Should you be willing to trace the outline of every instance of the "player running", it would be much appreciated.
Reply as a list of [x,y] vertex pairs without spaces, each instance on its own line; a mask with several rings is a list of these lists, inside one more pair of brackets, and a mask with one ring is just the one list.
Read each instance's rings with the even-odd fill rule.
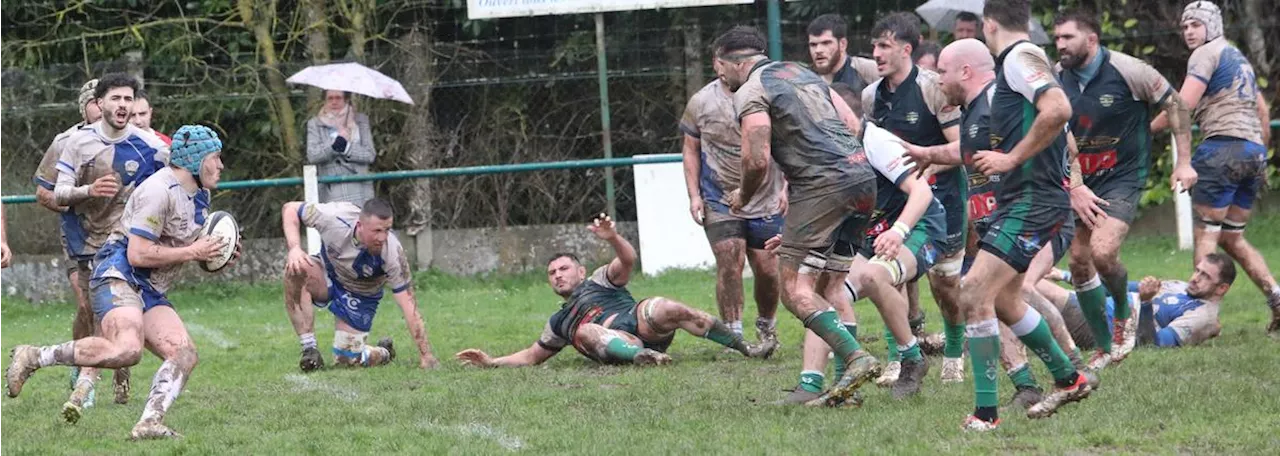
[[690,202],[690,211],[694,221],[703,227],[715,257],[717,273],[716,296],[720,317],[735,333],[742,335],[743,289],[742,279],[744,258],[749,261],[754,277],[754,295],[757,309],[756,330],[761,341],[776,340],[776,313],[779,297],[776,257],[764,250],[764,242],[780,233],[786,204],[785,181],[780,171],[773,167],[767,172],[763,189],[739,211],[730,210],[729,202],[741,179],[740,133],[733,106],[732,92],[717,78],[699,90],[689,101],[679,126],[683,134],[684,175]]
[[[1072,128],[1079,151],[1079,159],[1084,177],[1084,185],[1072,189],[1072,198],[1078,204],[1099,201],[1101,213],[1088,209],[1079,212],[1076,241],[1071,246],[1071,269],[1083,311],[1093,330],[1097,349],[1088,364],[1090,369],[1101,369],[1109,363],[1122,361],[1133,348],[1136,336],[1132,328],[1126,289],[1129,274],[1120,259],[1120,248],[1136,215],[1150,166],[1152,141],[1149,133],[1152,106],[1161,108],[1173,127],[1177,149],[1182,155],[1172,174],[1173,187],[1192,188],[1197,175],[1188,162],[1190,146],[1190,118],[1168,81],[1147,63],[1123,53],[1101,46],[1098,37],[1100,28],[1094,16],[1080,12],[1069,12],[1056,17],[1054,33],[1060,60],[1056,71],[1072,104],[1073,115]],[[1113,331],[1103,309],[1107,293],[1117,300]]]
[[587,228],[598,238],[609,243],[617,255],[608,265],[597,268],[589,277],[575,254],[556,253],[547,264],[548,281],[555,293],[565,299],[560,310],[551,316],[538,340],[530,347],[509,355],[494,358],[480,349],[466,349],[454,355],[462,364],[483,367],[515,367],[541,364],[557,354],[567,345],[571,345],[588,359],[603,363],[623,363],[641,365],[660,365],[672,362],[666,351],[674,339],[676,330],[683,330],[697,337],[708,339],[752,358],[768,358],[778,346],[776,340],[767,340],[758,345],[749,344],[721,321],[704,312],[667,298],[651,297],[637,301],[626,288],[638,255],[630,243],[617,233],[613,220],[601,213]]
[[847,35],[848,29],[846,20],[838,14],[825,14],[816,18],[807,25],[809,53],[813,71],[829,84],[843,82],[855,90],[860,90],[879,78],[874,60],[849,55]]
[[[439,364],[432,352],[424,322],[417,309],[411,273],[405,253],[395,234],[391,232],[394,220],[392,208],[385,200],[375,198],[367,201],[362,208],[347,202],[321,203],[288,202],[282,207],[282,225],[288,250],[284,278],[285,307],[302,347],[300,367],[304,373],[324,367],[324,361],[318,349],[314,331],[315,307],[326,307],[335,316],[335,329],[332,352],[338,365],[370,367],[388,364],[395,358],[392,338],[384,337],[373,348],[365,344],[385,287],[390,287],[419,351],[419,368],[435,368]],[[303,226],[316,229],[320,234],[322,247],[319,256],[310,256],[302,249],[299,231]]]
[[[918,278],[936,261],[945,239],[946,212],[935,198],[927,182],[902,158],[904,151],[898,139],[891,133],[868,121],[858,130],[865,155],[877,173],[877,208],[870,222],[871,226],[859,247],[846,282],[848,293],[844,298],[832,300],[847,330],[856,336],[856,321],[851,304],[861,297],[869,297],[882,315],[894,315],[886,318],[891,334],[904,337],[905,344],[891,344],[889,348],[901,360],[902,372],[884,386],[892,386],[892,395],[898,399],[918,394],[929,365],[907,323],[907,297],[902,285]],[[811,403],[821,396],[824,370],[829,348],[813,331],[807,331],[804,346],[804,364],[799,386],[782,402],[787,403]],[[836,83],[831,86],[856,116],[863,112],[859,95],[844,84]],[[848,366],[837,357],[835,369],[836,376],[841,377]]]
[[[89,270],[87,265],[80,265],[75,252],[79,251],[84,235],[75,212],[66,206],[57,204],[53,195],[58,173],[57,164],[66,140],[82,127],[98,122],[103,116],[94,93],[98,80],[94,79],[85,83],[80,89],[78,103],[81,120],[54,138],[44,155],[33,178],[36,188],[37,203],[58,214],[60,237],[66,256],[67,276],[75,297],[77,306],[72,328],[72,336],[76,339],[91,336],[94,328],[94,318],[88,294],[88,274],[80,275],[79,269]],[[69,387],[74,388],[80,372],[80,368],[72,368]],[[94,393],[91,388],[84,406],[92,407],[94,399]],[[128,371],[116,377],[127,383]]]
[[[1065,126],[1071,115],[1070,103],[1052,75],[1052,68],[1042,49],[1029,42],[1028,27],[1031,6],[1027,0],[989,0],[984,7],[984,30],[989,50],[998,55],[996,82],[990,93],[990,129],[992,150],[978,151],[972,159],[975,167],[989,177],[999,175],[1001,183],[995,194],[998,207],[969,274],[963,278],[961,301],[966,308],[969,351],[975,372],[986,372],[995,366],[1000,344],[996,317],[1007,324],[1020,339],[1047,364],[1057,387],[1026,413],[1031,418],[1048,417],[1064,404],[1085,399],[1093,389],[1088,377],[1074,368],[1039,313],[1025,304],[1021,296],[1023,277],[1036,254],[1055,237],[1069,219],[1071,207],[1067,192],[1067,145]],[[965,430],[990,431],[998,427],[997,384],[991,376],[975,375],[976,409],[964,422]]]
[[713,46],[719,76],[735,94],[735,107],[741,124],[743,173],[739,196],[732,206],[740,207],[759,190],[771,158],[788,180],[788,210],[778,251],[784,306],[820,337],[849,368],[820,401],[832,406],[845,402],[864,383],[880,373],[879,361],[865,351],[840,321],[831,303],[844,298],[843,284],[874,209],[876,197],[876,177],[853,131],[859,129],[857,118],[819,75],[794,62],[772,62],[764,56],[765,40],[756,29],[739,25],[717,38]]
[[[913,13],[898,12],[888,15],[877,22],[871,32],[874,54],[881,79],[862,90],[862,104],[874,122],[903,140],[919,146],[943,145],[958,140],[960,111],[949,102],[940,89],[937,74],[920,68],[913,63],[912,54],[920,45],[920,23]],[[934,195],[945,210],[945,238],[940,240],[937,263],[928,269],[930,287],[943,317],[945,340],[941,378],[944,383],[963,381],[964,319],[958,304],[959,283],[967,230],[967,180],[962,166],[937,165],[927,170],[922,170]],[[884,373],[876,383],[885,384],[895,381],[898,374],[898,359],[891,352]],[[924,316],[916,299],[910,304],[912,328],[923,328]],[[886,334],[890,346],[895,345],[894,338]],[[881,185],[880,192],[890,190]],[[914,281],[907,287],[916,288]],[[900,151],[901,145],[893,148]]]
[[[1197,214],[1195,258],[1197,262],[1220,246],[1237,261],[1266,297],[1273,317],[1266,331],[1280,337],[1280,287],[1262,255],[1244,238],[1244,230],[1252,214],[1252,207],[1264,180],[1267,150],[1265,146],[1270,140],[1269,109],[1258,86],[1253,68],[1243,53],[1224,37],[1221,10],[1210,1],[1193,1],[1186,6],[1181,19],[1184,41],[1193,52],[1188,63],[1188,71],[1180,92],[1182,100],[1202,129],[1204,138],[1189,161],[1200,179],[1192,191],[1192,201]],[[1152,124],[1152,130],[1158,132],[1176,124],[1166,116],[1160,116]]]
[[[222,143],[208,127],[187,125],[175,133],[171,165],[158,170],[130,195],[118,224],[97,255],[91,282],[91,297],[102,334],[49,346],[20,345],[14,348],[5,376],[8,396],[17,397],[28,378],[39,368],[55,365],[107,368],[135,366],[141,359],[144,346],[163,361],[155,375],[141,417],[130,433],[131,440],[180,437],[162,421],[187,382],[198,360],[195,346],[167,293],[185,263],[215,259],[225,247],[225,241],[215,237],[199,237],[208,211],[210,191],[220,180]],[[74,424],[81,410],[74,398],[64,406],[63,417]],[[128,110],[108,110],[113,126],[126,122]],[[119,107],[118,103],[107,102],[103,107]],[[98,87],[110,84],[106,76]],[[237,244],[232,260],[240,255]]]
[[[1148,276],[1137,282],[1128,282],[1129,303],[1138,303],[1139,310],[1138,337],[1140,345],[1151,345],[1164,348],[1172,348],[1198,345],[1219,335],[1222,327],[1218,317],[1221,302],[1235,280],[1236,268],[1228,255],[1214,252],[1208,255],[1198,264],[1189,281],[1163,280]],[[1082,347],[1092,347],[1095,341],[1081,310],[1077,293],[1062,288],[1048,280],[1041,280],[1039,286],[1044,294],[1060,308],[1073,336]],[[1117,302],[1108,297],[1107,312],[1112,313]]]
[[[126,202],[136,187],[155,172],[165,167],[169,160],[169,146],[153,135],[141,130],[129,123],[135,96],[140,86],[136,79],[122,73],[106,74],[94,88],[94,96],[103,113],[103,118],[72,133],[63,144],[56,167],[58,172],[53,191],[55,204],[67,207],[68,216],[63,227],[68,236],[67,243],[76,258],[78,285],[89,296],[89,280],[96,263],[95,256],[117,228]],[[77,407],[86,401],[97,379],[97,370],[85,368],[77,380],[69,401]],[[115,403],[127,403],[129,394],[129,371],[116,370],[114,375]]]

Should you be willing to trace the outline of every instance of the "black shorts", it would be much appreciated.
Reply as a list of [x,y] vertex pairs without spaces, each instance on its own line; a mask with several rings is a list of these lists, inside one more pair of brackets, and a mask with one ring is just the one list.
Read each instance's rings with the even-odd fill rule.
[[969,197],[968,192],[968,179],[962,166],[945,172],[955,173],[956,177],[952,179],[953,184],[947,188],[934,188],[935,197],[945,210],[946,214],[945,238],[939,241],[942,257],[949,257],[963,251],[967,243],[969,210],[967,206]]
[[1050,243],[1053,250],[1053,264],[1057,265],[1061,260],[1067,256],[1076,231],[1074,222],[1069,218]]
[[1062,227],[1070,217],[1071,209],[1037,205],[1016,201],[1010,204],[1000,206],[993,216],[993,221],[980,243],[982,249],[1000,258],[1019,273],[1025,273],[1033,259],[1043,247],[1057,238]]
[[610,324],[609,329],[625,332],[635,336],[641,340],[645,348],[665,353],[673,342],[675,334],[674,332],[658,340],[645,340],[640,334],[638,327],[641,309],[648,304],[648,298],[640,301],[631,311],[616,313],[614,319]]
[[1090,188],[1098,198],[1105,200],[1108,204],[1101,207],[1107,216],[1121,221],[1130,226],[1136,217],[1139,204],[1144,191],[1140,182],[1127,183],[1109,183]]
[[764,249],[766,241],[782,232],[784,217],[780,214],[756,218],[741,218],[719,210],[719,205],[707,204],[703,206],[708,208],[704,222],[704,230],[709,242],[714,245],[719,242],[730,239],[744,239],[748,248],[755,249]]

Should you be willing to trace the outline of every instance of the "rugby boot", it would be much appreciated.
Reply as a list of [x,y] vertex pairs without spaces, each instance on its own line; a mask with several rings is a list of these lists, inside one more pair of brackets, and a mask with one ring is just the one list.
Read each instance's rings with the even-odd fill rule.
[[647,348],[641,350],[635,357],[633,360],[634,364],[639,366],[660,365],[670,364],[672,360],[669,355]]
[[1041,418],[1046,418],[1053,415],[1060,407],[1069,403],[1081,401],[1089,396],[1093,389],[1094,382],[1089,377],[1095,374],[1087,372],[1077,372],[1077,379],[1070,387],[1064,388],[1056,387],[1038,403],[1027,409],[1027,416],[1032,419]]
[[964,380],[965,367],[963,354],[960,358],[944,358],[941,370],[940,377],[941,382],[945,384],[950,383],[962,383]]
[[884,366],[882,374],[874,380],[876,384],[881,387],[890,387],[896,382],[900,375],[901,369],[901,365],[900,361],[890,361]]
[[922,356],[919,360],[905,360],[901,362],[901,371],[899,376],[892,386],[892,396],[896,399],[904,399],[919,393],[923,382],[929,368],[927,358]]
[[880,374],[881,366],[876,358],[863,350],[858,350],[852,354],[853,358],[846,363],[847,367],[844,374],[826,393],[811,402],[807,405],[824,405],[830,407],[842,406],[846,402],[854,398],[857,389]]
[[318,349],[314,347],[309,347],[302,350],[300,365],[301,370],[305,373],[314,371],[324,367],[324,360]]
[[12,398],[18,396],[27,380],[39,367],[39,349],[31,345],[20,345],[11,350],[11,362],[5,372],[6,394]]

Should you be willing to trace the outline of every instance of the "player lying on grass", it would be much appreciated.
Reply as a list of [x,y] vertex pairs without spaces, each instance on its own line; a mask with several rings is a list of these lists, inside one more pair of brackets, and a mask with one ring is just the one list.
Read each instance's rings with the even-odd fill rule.
[[510,355],[494,358],[479,349],[468,349],[458,353],[455,357],[465,365],[488,367],[537,365],[549,359],[570,344],[587,358],[604,363],[631,363],[639,365],[667,364],[672,360],[665,352],[672,342],[677,329],[681,329],[697,337],[704,338],[733,349],[748,357],[767,359],[777,347],[776,338],[752,346],[721,321],[702,311],[663,297],[650,297],[637,302],[626,288],[638,254],[630,243],[617,233],[613,220],[602,214],[587,227],[596,237],[610,243],[617,256],[608,265],[598,268],[589,277],[577,257],[570,253],[558,253],[547,263],[548,281],[555,293],[566,300],[559,311],[552,315],[539,339],[530,347]]
[[[90,287],[95,315],[101,328],[99,335],[48,346],[20,345],[14,348],[6,376],[8,396],[17,398],[29,377],[39,368],[57,365],[118,369],[139,364],[144,347],[163,360],[155,376],[140,419],[131,431],[130,439],[169,438],[180,436],[162,422],[167,412],[188,381],[198,360],[196,348],[167,293],[186,262],[205,261],[221,256],[226,241],[216,236],[199,236],[208,214],[210,189],[217,187],[223,165],[221,159],[222,142],[209,127],[186,125],[175,134],[170,163],[142,182],[129,196],[120,219],[95,258]],[[80,417],[82,398],[73,397],[63,408],[64,418],[73,423]],[[231,261],[240,256],[239,244]]]
[[[392,231],[393,215],[390,203],[377,198],[367,201],[362,209],[348,202],[313,204],[289,201],[282,208],[282,224],[288,248],[284,287],[286,311],[302,345],[300,367],[305,373],[323,367],[324,361],[317,347],[314,331],[314,307],[326,307],[335,316],[335,332],[332,351],[337,365],[372,367],[387,364],[395,357],[391,338],[384,337],[372,348],[365,343],[385,287],[389,285],[406,321],[407,327],[419,350],[419,368],[434,368],[439,364],[431,350],[424,322],[416,307],[411,273],[402,246]],[[320,256],[309,256],[301,247],[299,230],[302,225],[319,230],[322,243]]]
[[[1218,316],[1220,305],[1236,276],[1236,268],[1230,257],[1221,253],[1212,253],[1203,258],[1188,281],[1161,280],[1149,275],[1139,282],[1128,282],[1129,302],[1140,303],[1137,333],[1140,345],[1154,345],[1158,347],[1173,347],[1197,345],[1219,335],[1221,326]],[[1077,344],[1082,348],[1091,348],[1096,344],[1087,322],[1083,316],[1076,293],[1062,288],[1048,280],[1043,280],[1037,285],[1041,292],[1062,311],[1063,318]],[[1106,310],[1109,315],[1114,313],[1114,299],[1107,297]]]

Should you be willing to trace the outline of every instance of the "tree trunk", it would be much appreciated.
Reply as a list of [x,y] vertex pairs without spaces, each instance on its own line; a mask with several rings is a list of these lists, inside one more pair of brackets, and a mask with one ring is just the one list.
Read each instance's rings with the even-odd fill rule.
[[238,6],[242,20],[253,30],[267,78],[268,87],[272,95],[275,110],[278,114],[284,149],[300,163],[304,155],[299,142],[297,131],[297,119],[289,97],[289,91],[284,78],[280,71],[274,41],[271,34],[271,26],[275,21],[276,1],[266,2],[256,2],[252,0],[239,0]]
[[[397,59],[403,66],[401,72],[405,81],[411,82],[405,87],[416,103],[410,110],[400,136],[404,142],[400,169],[422,169],[432,167],[431,155],[436,148],[437,134],[431,112],[431,84],[435,79],[432,55],[431,31],[415,29],[401,39]],[[397,199],[406,206],[401,218],[406,234],[414,236],[431,225],[431,199],[429,179],[413,179],[400,182],[395,193],[404,197]]]
[[348,33],[350,41],[349,55],[358,62],[364,63],[365,48],[369,40],[369,29],[374,17],[376,5],[374,0],[340,0],[339,5],[342,13],[349,21]]
[[684,70],[686,99],[690,98],[704,85],[703,76],[703,67],[705,59],[700,23],[697,15],[691,12],[687,17],[684,29]]
[[[307,52],[311,59],[312,64],[324,64],[330,62],[330,46],[328,32],[329,23],[325,0],[303,0],[302,5],[305,14],[307,41]],[[312,110],[318,109],[322,101],[322,91],[308,90],[308,108]]]
[[1251,62],[1255,67],[1259,76],[1270,77],[1272,67],[1265,43],[1265,37],[1260,22],[1266,15],[1260,5],[1261,0],[1244,0],[1244,17],[1245,27],[1243,41],[1249,50]]

